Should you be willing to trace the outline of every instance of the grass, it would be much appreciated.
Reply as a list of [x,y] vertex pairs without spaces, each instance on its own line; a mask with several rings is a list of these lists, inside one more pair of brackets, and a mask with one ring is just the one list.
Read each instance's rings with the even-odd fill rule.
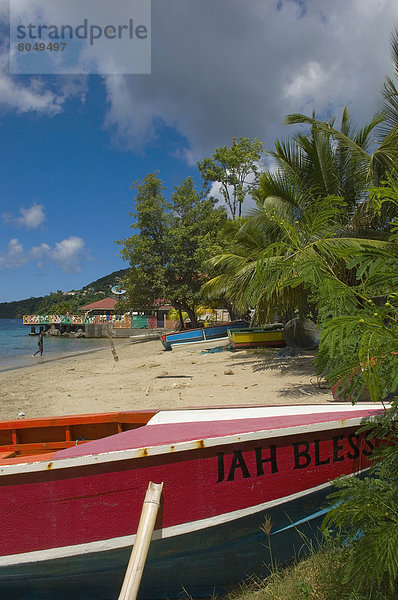
[[257,580],[253,578],[239,587],[223,598],[223,600],[397,600],[397,591],[392,592],[383,584],[371,594],[366,589],[355,590],[350,582],[345,581],[344,574],[345,568],[351,549],[343,547],[326,547],[320,551],[312,553],[310,557],[282,570],[275,570],[266,580]]

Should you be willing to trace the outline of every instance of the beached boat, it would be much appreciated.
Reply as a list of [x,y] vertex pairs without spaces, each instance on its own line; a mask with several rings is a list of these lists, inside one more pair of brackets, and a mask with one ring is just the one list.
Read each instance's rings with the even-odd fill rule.
[[[178,598],[185,591],[195,597],[216,593],[254,573],[267,573],[268,547],[271,542],[274,561],[285,562],[297,554],[303,544],[299,531],[312,537],[324,513],[324,502],[335,477],[361,472],[368,467],[372,443],[355,432],[364,419],[380,413],[383,409],[374,405],[329,405],[229,408],[107,414],[0,422],[0,596],[2,600],[116,600],[122,583],[148,482],[164,483],[162,501],[141,585],[140,598]],[[268,515],[272,526],[270,540],[260,527]]]
[[278,323],[263,327],[229,329],[228,332],[228,337],[233,348],[250,348],[263,346],[276,347],[281,347],[286,346],[283,335],[283,324]]
[[208,339],[189,342],[179,343],[171,343],[171,349],[175,351],[200,350],[204,350],[220,346],[229,346],[230,342],[228,336],[219,337],[209,340]]
[[178,344],[207,341],[227,337],[227,331],[237,328],[245,327],[246,323],[245,321],[234,321],[234,322],[195,329],[189,329],[161,335],[161,340],[165,350],[170,350]]

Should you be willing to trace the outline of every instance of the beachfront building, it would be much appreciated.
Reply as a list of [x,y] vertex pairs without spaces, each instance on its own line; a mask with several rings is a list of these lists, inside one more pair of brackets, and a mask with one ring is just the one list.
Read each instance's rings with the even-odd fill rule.
[[92,316],[92,317],[100,315],[108,317],[116,314],[116,309],[117,300],[111,297],[107,297],[98,301],[90,303],[79,308],[79,312],[84,312],[85,316]]
[[[27,315],[23,316],[23,323],[30,326],[32,335],[37,333],[40,326],[50,335],[72,335],[80,337],[105,337],[111,333],[117,337],[128,337],[139,332],[131,330],[144,329],[148,330],[165,329],[174,329],[178,327],[178,321],[168,317],[173,306],[165,299],[156,299],[150,307],[132,307],[129,311],[122,314],[118,313],[116,309],[118,298],[106,297],[100,300],[81,306],[78,310],[78,314]],[[217,322],[229,320],[221,309],[209,312],[208,318]],[[202,315],[203,322],[205,322],[207,314],[205,310]]]

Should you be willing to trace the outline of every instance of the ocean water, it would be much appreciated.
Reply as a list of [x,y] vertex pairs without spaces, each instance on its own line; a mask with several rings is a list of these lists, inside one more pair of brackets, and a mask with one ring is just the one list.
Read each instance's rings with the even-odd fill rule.
[[22,319],[0,319],[0,371],[12,369],[61,358],[72,355],[104,348],[109,348],[109,342],[105,339],[94,339],[76,338],[78,339],[51,336],[44,336],[44,348],[43,357],[37,356],[33,358],[32,356],[38,349],[38,336],[29,336],[30,327],[22,325]]

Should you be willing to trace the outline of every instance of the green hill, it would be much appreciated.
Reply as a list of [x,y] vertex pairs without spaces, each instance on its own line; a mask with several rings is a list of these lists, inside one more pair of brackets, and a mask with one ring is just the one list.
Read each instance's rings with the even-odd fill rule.
[[128,269],[123,269],[114,272],[90,283],[79,290],[73,290],[66,292],[58,291],[42,297],[33,297],[26,299],[4,303],[0,303],[0,318],[20,318],[25,314],[50,314],[56,312],[61,314],[67,311],[71,313],[76,312],[80,306],[96,301],[111,295],[111,287],[117,283],[119,278],[122,278],[126,273]]
[[18,301],[7,302],[5,303],[0,303],[0,318],[18,318],[25,314],[34,314],[37,307],[43,299],[43,297],[31,297],[31,298]]
[[128,269],[121,269],[123,270],[116,271],[93,282],[83,287],[82,290],[104,291],[107,295],[110,294],[110,289],[117,283],[119,279],[123,278],[127,274]]

